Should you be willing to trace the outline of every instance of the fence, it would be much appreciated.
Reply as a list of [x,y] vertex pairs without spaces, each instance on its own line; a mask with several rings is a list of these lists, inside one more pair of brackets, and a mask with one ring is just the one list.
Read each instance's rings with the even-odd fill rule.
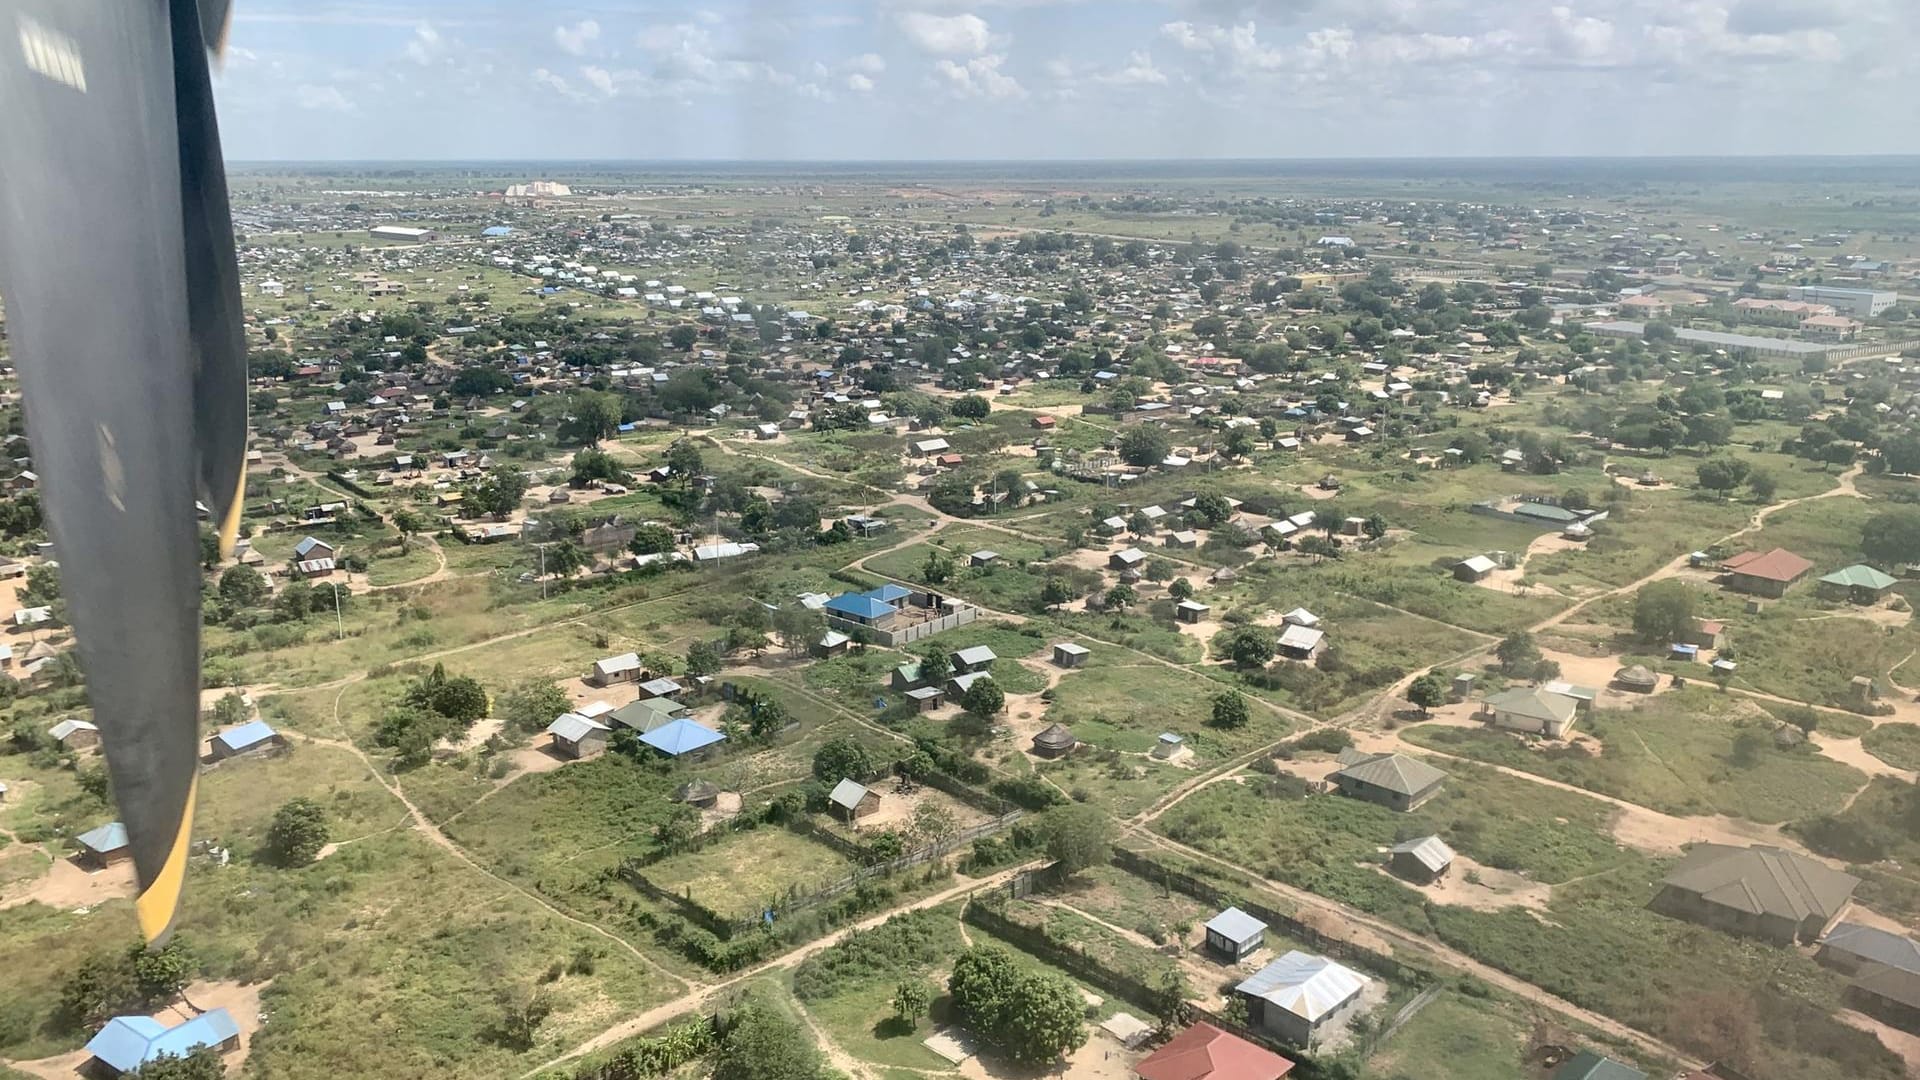
[[1043,959],[1071,975],[1116,996],[1157,1016],[1180,1012],[1184,1003],[1171,1002],[1166,994],[1155,990],[1133,977],[1114,970],[1077,949],[1050,939],[1040,928],[1028,926],[1011,919],[991,905],[970,900],[962,911],[965,920]]
[[1162,884],[1203,902],[1221,908],[1235,906],[1261,920],[1271,927],[1322,953],[1372,969],[1390,980],[1412,985],[1424,985],[1432,981],[1431,973],[1345,939],[1329,936],[1299,920],[1253,901],[1233,895],[1201,879],[1167,866],[1137,852],[1117,847],[1112,850],[1112,863],[1120,869],[1150,882]]
[[[796,914],[832,900],[868,882],[938,859],[969,843],[1002,830],[1024,816],[1017,808],[992,820],[961,830],[943,839],[885,861],[859,866],[845,877],[805,893],[795,893],[770,903],[766,910],[774,917]],[[763,925],[765,915],[734,919],[715,911],[692,897],[676,894],[650,881],[643,872],[645,867],[667,856],[711,845],[732,830],[712,830],[706,835],[714,838],[624,861],[618,874],[640,892],[666,903],[723,939]],[[823,843],[859,862],[871,858],[871,849],[804,820],[789,823],[784,827]]]
[[[915,779],[954,797],[978,810],[998,816],[1011,814],[1018,815],[1019,809],[1015,804],[999,796],[973,787],[936,768]],[[898,762],[894,768],[905,776],[905,762]]]
[[891,630],[863,627],[876,643],[896,648],[954,628],[970,624],[978,618],[978,610],[969,606],[961,606],[944,615],[915,624]]

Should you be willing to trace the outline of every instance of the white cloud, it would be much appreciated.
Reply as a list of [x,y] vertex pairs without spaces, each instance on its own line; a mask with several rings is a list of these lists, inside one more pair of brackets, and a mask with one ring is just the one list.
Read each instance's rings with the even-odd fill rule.
[[873,79],[863,73],[855,72],[847,77],[846,84],[848,89],[858,93],[864,93],[871,92],[875,86]]
[[869,52],[854,57],[848,60],[844,66],[848,70],[868,75],[876,75],[886,71],[886,61],[879,55]]
[[303,84],[296,88],[296,102],[301,109],[320,111],[351,112],[355,107],[338,87]]
[[993,100],[1015,100],[1027,97],[1027,91],[1016,78],[999,70],[1006,59],[1003,54],[991,54],[972,58],[960,64],[948,59],[939,60],[934,67],[935,81],[957,97]]
[[428,65],[434,62],[444,50],[445,42],[439,32],[428,22],[422,21],[414,25],[414,31],[405,48],[405,55],[417,64]]
[[571,26],[559,26],[554,29],[553,36],[556,43],[563,51],[576,56],[584,55],[591,43],[600,36],[600,28],[596,20],[588,19]]
[[948,16],[935,15],[922,12],[905,12],[897,17],[898,26],[915,46],[928,53],[952,56],[977,56],[986,52],[992,41],[990,30],[986,21],[971,13]]
[[1096,74],[1093,81],[1104,84],[1120,86],[1131,85],[1165,85],[1168,81],[1167,75],[1155,66],[1149,53],[1145,51],[1136,51],[1130,54],[1126,65],[1113,71]]
[[589,65],[580,68],[580,75],[585,82],[603,96],[612,97],[618,93],[615,76],[605,68]]

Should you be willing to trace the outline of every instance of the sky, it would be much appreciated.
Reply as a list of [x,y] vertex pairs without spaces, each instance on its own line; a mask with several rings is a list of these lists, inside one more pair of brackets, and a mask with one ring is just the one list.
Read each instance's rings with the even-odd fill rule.
[[239,0],[216,87],[230,160],[956,160],[1867,154],[1920,153],[1920,0],[760,0],[689,0],[681,4],[507,0]]

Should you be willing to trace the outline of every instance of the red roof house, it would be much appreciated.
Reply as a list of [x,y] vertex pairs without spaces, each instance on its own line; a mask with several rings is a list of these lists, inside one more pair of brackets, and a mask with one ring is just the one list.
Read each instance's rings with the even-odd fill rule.
[[1033,427],[1041,429],[1049,429],[1055,427],[1056,423],[1056,418],[1051,415],[1042,414],[1034,416],[1031,423]]
[[1813,563],[1783,548],[1776,548],[1766,552],[1747,552],[1728,558],[1722,565],[1730,574],[1729,587],[1738,591],[1770,597],[1780,597],[1789,585],[1813,569]]
[[1205,1022],[1196,1022],[1134,1068],[1140,1080],[1278,1080],[1294,1068],[1292,1061]]

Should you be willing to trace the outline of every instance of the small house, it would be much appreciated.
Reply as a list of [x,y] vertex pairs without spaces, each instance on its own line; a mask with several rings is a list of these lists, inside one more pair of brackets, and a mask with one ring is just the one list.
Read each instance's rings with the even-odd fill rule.
[[652,731],[687,715],[687,709],[676,701],[666,698],[644,698],[629,703],[614,710],[599,719],[610,726],[616,724],[643,733]]
[[285,738],[264,721],[257,719],[213,735],[208,741],[208,758],[217,761],[243,754],[272,750],[286,746]]
[[681,784],[674,792],[672,796],[673,801],[703,809],[713,808],[722,792],[720,786],[710,780],[702,779],[694,779]]
[[1199,542],[1197,532],[1190,530],[1177,530],[1167,534],[1163,540],[1163,547],[1174,549],[1192,549],[1197,547]]
[[1763,939],[1782,946],[1819,940],[1833,927],[1850,902],[1860,880],[1807,856],[1768,845],[1742,847],[1704,842],[1691,849],[1662,881],[1662,888],[1649,905],[1651,910],[1734,934]]
[[992,677],[989,671],[975,671],[956,674],[949,678],[945,688],[948,694],[956,701],[964,697],[973,685],[982,680],[991,681]]
[[616,684],[638,681],[643,673],[643,666],[637,653],[631,652],[596,661],[586,680],[594,685],[603,687]]
[[1037,756],[1045,758],[1055,758],[1062,757],[1072,752],[1077,747],[1077,740],[1065,726],[1055,722],[1035,735],[1032,740],[1032,752]]
[[1204,620],[1210,612],[1210,606],[1190,599],[1186,599],[1178,602],[1175,607],[1175,616],[1178,621],[1191,624],[1196,624]]
[[126,828],[122,822],[114,821],[85,832],[75,838],[79,848],[77,859],[84,867],[97,870],[130,858],[132,854]]
[[1563,738],[1574,725],[1578,710],[1576,701],[1571,697],[1549,692],[1544,688],[1522,688],[1509,689],[1486,699],[1485,706],[1494,726],[1502,729],[1556,739]]
[[1456,563],[1453,568],[1453,575],[1457,580],[1468,583],[1476,583],[1482,581],[1498,568],[1498,564],[1485,555],[1477,555]]
[[1777,598],[1783,595],[1788,587],[1812,570],[1813,563],[1783,548],[1776,548],[1766,552],[1745,552],[1724,560],[1722,566],[1728,575],[1727,587],[1736,591],[1769,598]]
[[681,760],[699,760],[710,755],[714,747],[725,740],[725,735],[683,717],[674,719],[640,736],[640,741],[670,758]]
[[956,674],[964,674],[989,670],[998,657],[990,647],[981,645],[961,649],[951,654],[951,670]]
[[1842,996],[1846,1004],[1893,1027],[1920,1036],[1920,972],[1879,964],[1870,964],[1858,974]]
[[1689,644],[1702,649],[1717,649],[1720,634],[1724,632],[1724,624],[1716,620],[1696,619],[1693,629],[1681,638],[1682,643]]
[[640,683],[638,689],[640,698],[667,699],[677,699],[686,689],[674,679],[666,677],[658,677]]
[[1854,974],[1871,964],[1882,964],[1920,973],[1920,941],[1871,926],[1852,922],[1840,922],[1827,932],[1815,957],[1818,962],[1847,974]]
[[850,779],[842,778],[829,794],[829,804],[834,814],[843,820],[852,822],[872,814],[879,809],[881,798],[880,794]]
[[1205,942],[1208,949],[1227,963],[1238,963],[1262,947],[1267,927],[1265,923],[1236,907],[1229,907],[1215,916],[1205,924]]
[[915,713],[920,714],[930,713],[938,709],[944,701],[944,693],[940,687],[918,686],[904,691],[904,695],[911,704]]
[[1870,566],[1857,564],[1820,577],[1818,592],[1822,598],[1847,601],[1858,605],[1873,605],[1882,601],[1897,582],[1894,578]]
[[1134,1073],[1138,1080],[1282,1080],[1294,1067],[1295,1062],[1202,1020],[1193,1024],[1134,1066]]
[[1398,753],[1369,754],[1348,748],[1337,755],[1341,768],[1327,777],[1343,795],[1364,800],[1401,812],[1412,811],[1436,796],[1447,777],[1445,772],[1414,758]]
[[593,757],[606,749],[611,729],[606,723],[572,712],[560,715],[546,730],[551,737],[553,752],[561,757],[577,760]]
[[240,1030],[228,1010],[220,1006],[171,1027],[147,1016],[131,1015],[113,1017],[86,1045],[85,1050],[91,1057],[91,1074],[109,1078],[144,1072],[146,1066],[162,1058],[183,1058],[202,1048],[211,1048],[217,1053],[224,1053],[240,1047]]
[[1066,669],[1075,669],[1083,667],[1090,655],[1089,649],[1076,643],[1068,642],[1056,642],[1052,647],[1052,661],[1056,666]]
[[1169,732],[1163,732],[1157,737],[1155,745],[1150,754],[1153,758],[1161,760],[1171,760],[1187,752],[1184,740],[1180,735]]
[[889,688],[896,692],[905,692],[925,685],[925,681],[921,673],[921,664],[916,661],[896,666],[891,672],[889,678]]
[[852,640],[850,636],[837,630],[829,630],[810,646],[809,653],[816,658],[825,659],[843,655],[848,651]]
[[1372,980],[1326,957],[1310,955],[1296,950],[1288,952],[1236,986],[1234,991],[1246,1001],[1249,1026],[1298,1047],[1311,1048],[1325,1033],[1346,1023],[1358,1011],[1361,995]]
[[996,563],[1002,557],[996,552],[984,549],[970,553],[969,558],[969,566],[975,568],[987,567]]
[[1471,672],[1459,672],[1452,677],[1449,689],[1449,697],[1451,701],[1458,702],[1465,701],[1473,690],[1476,683],[1476,675]]
[[1427,836],[1402,842],[1391,849],[1389,856],[1389,868],[1396,875],[1419,884],[1429,884],[1445,876],[1455,859],[1453,850],[1436,836]]
[[1552,1074],[1552,1080],[1648,1080],[1647,1074],[1589,1050],[1582,1050],[1560,1065]]
[[1285,658],[1300,661],[1313,661],[1326,645],[1326,632],[1318,628],[1295,625],[1287,625],[1276,641],[1277,651]]
[[98,727],[89,721],[69,717],[57,723],[48,730],[48,735],[63,748],[71,750],[97,746],[100,742]]
[[1109,568],[1122,571],[1139,569],[1145,562],[1145,556],[1137,547],[1131,547],[1112,553],[1109,557]]

